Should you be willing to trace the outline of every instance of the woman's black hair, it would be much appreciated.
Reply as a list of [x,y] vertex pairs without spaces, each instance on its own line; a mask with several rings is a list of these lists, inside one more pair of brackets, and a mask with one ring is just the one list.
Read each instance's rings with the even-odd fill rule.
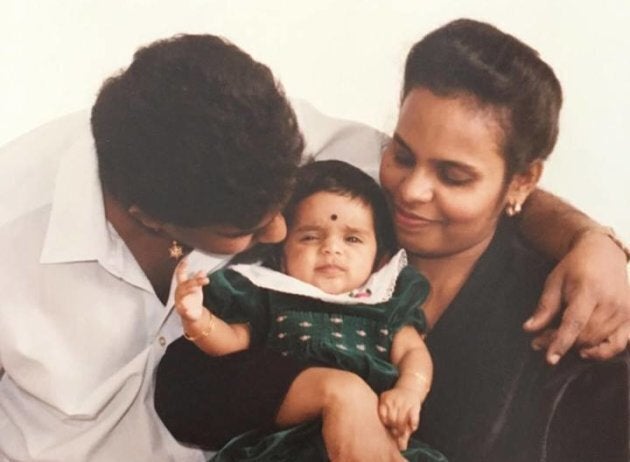
[[507,166],[507,179],[516,173],[524,171],[531,162],[537,159],[545,159],[551,152],[556,142],[559,128],[559,113],[562,103],[562,90],[559,82],[550,66],[541,59],[536,51],[511,35],[505,33],[490,24],[468,19],[459,19],[435,30],[414,45],[407,56],[402,94],[402,100],[415,88],[423,87],[440,96],[472,96],[476,103],[495,111],[503,130],[503,143],[502,150]]
[[98,159],[99,173],[103,188],[126,206],[135,205],[158,219],[181,226],[194,227],[217,224],[227,224],[242,228],[252,228],[269,212],[282,206],[292,187],[303,149],[303,140],[293,111],[282,90],[269,69],[223,38],[210,35],[179,35],[172,38],[158,41],[138,50],[129,68],[105,82],[93,107],[91,121]]
[[[313,161],[305,164],[298,170],[296,185],[283,213],[289,230],[291,229],[297,208],[303,200],[319,192],[329,192],[360,200],[371,209],[374,223],[377,248],[375,266],[379,264],[382,258],[393,255],[398,248],[393,224],[390,211],[384,193],[375,180],[367,174],[356,167],[343,161],[333,160],[325,160],[323,161]],[[266,260],[265,264],[278,270],[281,266],[282,244],[277,244],[274,249],[272,257]]]

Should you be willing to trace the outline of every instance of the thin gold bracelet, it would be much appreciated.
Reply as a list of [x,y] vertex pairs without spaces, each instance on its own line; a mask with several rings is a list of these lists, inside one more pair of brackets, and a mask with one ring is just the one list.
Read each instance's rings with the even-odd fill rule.
[[206,328],[202,330],[198,335],[192,336],[188,332],[184,331],[184,337],[191,342],[195,342],[201,338],[206,337],[210,334],[214,327],[214,321],[215,317],[209,310],[205,309],[205,311],[209,317],[208,323]]
[[408,371],[410,372],[402,372],[404,373],[400,376],[411,375],[421,383],[424,384],[429,384],[429,378],[424,374],[420,372],[418,372],[412,371],[414,372]]

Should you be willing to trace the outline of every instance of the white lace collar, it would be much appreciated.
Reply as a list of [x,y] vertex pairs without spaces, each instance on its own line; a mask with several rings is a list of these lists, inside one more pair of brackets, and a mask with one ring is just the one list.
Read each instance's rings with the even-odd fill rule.
[[366,283],[359,288],[344,294],[329,294],[314,286],[277,271],[258,265],[239,264],[229,267],[248,279],[254,284],[259,287],[284,293],[306,296],[328,302],[339,304],[375,304],[387,301],[392,297],[398,276],[407,263],[406,252],[402,249],[391,258],[389,262],[376,272],[372,274]]

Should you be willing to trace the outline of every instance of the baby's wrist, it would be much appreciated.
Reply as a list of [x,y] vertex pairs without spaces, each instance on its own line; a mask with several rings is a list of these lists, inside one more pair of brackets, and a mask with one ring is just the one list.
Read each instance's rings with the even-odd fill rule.
[[403,371],[400,375],[398,380],[396,383],[397,388],[407,389],[419,392],[427,392],[430,388],[431,382],[429,377],[421,372],[413,371]]
[[208,311],[203,307],[199,310],[199,314],[195,313],[194,315],[189,312],[186,312],[180,313],[180,318],[181,316],[182,320],[188,324],[193,325],[203,320],[204,316],[204,311]]
[[194,342],[204,337],[209,336],[214,327],[215,321],[214,315],[208,309],[203,309],[200,317],[193,321],[183,320],[184,336],[187,339]]

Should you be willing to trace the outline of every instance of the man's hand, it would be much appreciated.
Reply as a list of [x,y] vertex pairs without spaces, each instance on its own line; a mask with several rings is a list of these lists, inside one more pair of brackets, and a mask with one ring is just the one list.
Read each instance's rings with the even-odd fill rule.
[[[551,364],[556,364],[567,351],[574,345],[578,346],[583,357],[602,360],[610,358],[626,348],[630,331],[630,288],[628,281],[625,256],[607,235],[596,233],[586,233],[581,237],[548,277],[538,306],[534,314],[524,325],[525,330],[532,332],[543,332],[531,342],[536,349],[547,348],[546,359]],[[558,330],[544,330],[561,310],[566,305]]]

